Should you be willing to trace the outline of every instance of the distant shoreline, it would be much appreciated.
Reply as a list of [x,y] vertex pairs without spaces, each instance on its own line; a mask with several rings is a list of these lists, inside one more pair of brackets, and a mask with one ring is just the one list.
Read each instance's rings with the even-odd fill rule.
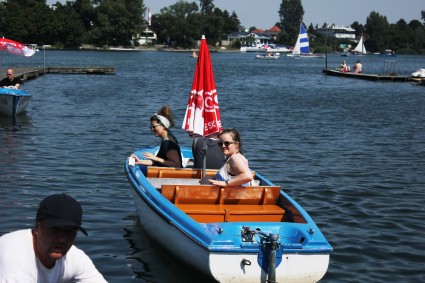
[[[136,51],[140,52],[147,51],[153,51],[176,52],[198,52],[200,48],[193,48],[187,49],[167,47],[162,46],[148,47],[134,47],[130,48],[120,47],[103,47],[87,46],[83,46],[77,49],[61,49],[49,48],[49,50],[82,50],[82,51],[86,50],[87,51],[91,50],[102,51]],[[240,52],[240,50],[235,48],[227,48],[223,49],[221,48],[215,48],[210,46],[209,48],[210,52]]]

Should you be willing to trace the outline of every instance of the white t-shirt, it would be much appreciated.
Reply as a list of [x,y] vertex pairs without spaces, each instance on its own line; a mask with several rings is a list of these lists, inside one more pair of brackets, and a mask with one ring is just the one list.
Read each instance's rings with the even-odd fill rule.
[[37,258],[34,253],[31,229],[26,229],[9,233],[0,237],[0,283],[55,283],[78,282],[103,283],[107,282],[98,271],[89,257],[84,252],[73,245],[65,256],[55,262],[55,266],[51,269],[45,268]]

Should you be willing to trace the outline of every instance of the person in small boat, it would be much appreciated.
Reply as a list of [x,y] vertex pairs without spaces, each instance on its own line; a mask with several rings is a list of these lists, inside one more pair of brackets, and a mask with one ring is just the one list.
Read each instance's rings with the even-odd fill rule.
[[194,159],[194,168],[203,169],[203,162],[205,153],[204,152],[204,143],[206,148],[206,169],[220,169],[223,165],[225,161],[224,155],[221,149],[218,144],[219,140],[218,138],[218,134],[213,134],[207,137],[197,137],[193,140],[192,147],[192,152]]
[[79,230],[87,236],[86,230],[81,226],[83,210],[79,202],[66,193],[49,195],[40,202],[35,219],[34,227],[7,233],[0,237],[0,282],[41,282],[45,283],[68,282],[105,283],[107,282],[97,269],[88,255],[74,245]]
[[14,70],[11,68],[10,67],[7,71],[7,77],[1,80],[0,85],[0,87],[10,88],[19,89],[19,88],[22,83],[22,81],[14,76]]
[[151,126],[150,127],[155,136],[161,138],[161,142],[159,152],[155,155],[148,152],[143,154],[143,159],[141,159],[134,154],[130,155],[135,159],[135,164],[139,164],[149,166],[174,167],[178,168],[182,168],[182,157],[180,147],[178,143],[177,139],[174,135],[169,129],[174,125],[172,118],[172,111],[170,107],[164,105],[159,112],[154,114],[150,119]]
[[362,73],[362,65],[359,59],[353,67],[354,73]]
[[252,173],[248,165],[248,160],[244,156],[242,150],[242,144],[239,132],[235,129],[225,129],[220,134],[218,143],[226,159],[225,163],[219,170],[216,175],[215,179],[209,179],[210,184],[221,186],[248,186],[253,179]]

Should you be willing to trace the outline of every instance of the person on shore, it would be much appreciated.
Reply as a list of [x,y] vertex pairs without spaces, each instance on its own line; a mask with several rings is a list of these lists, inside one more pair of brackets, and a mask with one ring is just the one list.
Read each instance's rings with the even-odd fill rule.
[[206,169],[220,169],[223,165],[225,161],[224,155],[221,149],[218,144],[219,140],[218,139],[218,134],[214,134],[207,137],[197,137],[193,140],[192,147],[192,152],[194,159],[194,168],[202,169],[203,166],[204,156],[206,160]]
[[14,70],[11,68],[10,67],[7,71],[7,77],[1,80],[0,85],[0,87],[11,88],[15,89],[19,89],[19,88],[22,83],[22,81],[14,76]]
[[150,119],[151,126],[150,127],[155,136],[161,138],[160,148],[157,154],[155,155],[149,152],[143,153],[143,159],[141,159],[137,156],[133,154],[129,157],[135,159],[135,164],[150,166],[173,167],[178,168],[182,168],[182,157],[180,147],[178,143],[177,139],[174,135],[169,129],[174,125],[172,118],[172,111],[170,107],[164,105],[159,112],[154,114]]
[[16,283],[20,282],[35,283],[76,282],[99,283],[107,282],[97,269],[91,260],[84,252],[73,245],[75,241],[78,230],[87,235],[86,230],[81,227],[82,215],[81,205],[72,197],[64,193],[50,195],[40,202],[35,221],[35,226],[31,229],[20,230],[8,233],[0,237],[0,282]]
[[356,73],[362,73],[362,65],[360,61],[361,60],[357,60],[357,61],[353,68],[355,74]]
[[219,138],[218,144],[221,148],[224,155],[226,159],[225,163],[219,170],[216,175],[215,179],[209,179],[210,184],[221,186],[248,186],[253,179],[252,173],[248,165],[248,160],[243,156],[242,147],[242,143],[239,132],[235,129],[225,129],[220,133]]

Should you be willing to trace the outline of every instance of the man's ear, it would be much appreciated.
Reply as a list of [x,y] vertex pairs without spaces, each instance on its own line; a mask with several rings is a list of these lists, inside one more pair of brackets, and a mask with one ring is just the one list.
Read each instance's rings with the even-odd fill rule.
[[41,222],[39,221],[37,221],[34,226],[34,229],[33,230],[35,234],[37,234],[39,229],[41,229]]

